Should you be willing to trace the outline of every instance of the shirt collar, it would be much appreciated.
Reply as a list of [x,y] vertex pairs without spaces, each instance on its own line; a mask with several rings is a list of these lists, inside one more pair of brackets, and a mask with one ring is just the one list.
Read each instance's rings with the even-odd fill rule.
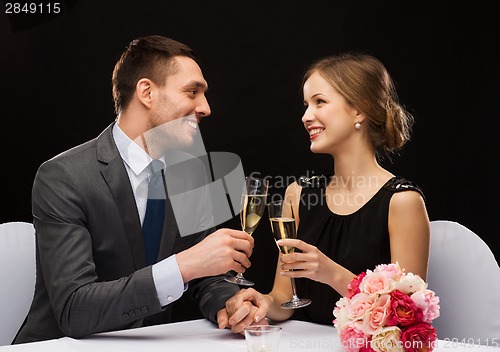
[[113,127],[113,137],[119,152],[123,160],[136,175],[140,174],[145,170],[152,160],[152,158],[136,143],[127,136],[121,129],[116,122]]

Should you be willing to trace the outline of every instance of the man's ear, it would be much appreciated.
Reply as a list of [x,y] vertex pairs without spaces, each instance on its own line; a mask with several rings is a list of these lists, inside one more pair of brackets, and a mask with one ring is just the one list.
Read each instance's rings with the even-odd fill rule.
[[139,102],[141,102],[147,109],[151,109],[152,105],[153,93],[153,88],[154,84],[150,79],[144,78],[142,79],[141,79],[137,82],[136,87],[135,94]]

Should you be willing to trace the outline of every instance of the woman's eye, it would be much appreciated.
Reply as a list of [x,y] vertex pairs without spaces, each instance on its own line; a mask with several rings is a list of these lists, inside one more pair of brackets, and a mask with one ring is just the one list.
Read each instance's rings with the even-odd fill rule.
[[317,99],[316,104],[319,105],[324,103],[326,102],[322,99]]

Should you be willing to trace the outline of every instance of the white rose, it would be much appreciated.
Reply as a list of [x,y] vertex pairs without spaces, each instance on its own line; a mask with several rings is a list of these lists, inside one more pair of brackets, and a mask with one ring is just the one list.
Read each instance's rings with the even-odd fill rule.
[[395,326],[383,328],[381,332],[373,336],[371,342],[371,348],[377,352],[402,352],[404,351],[402,342],[400,338],[401,334],[401,330]]
[[350,304],[348,299],[344,297],[343,297],[336,302],[336,306],[333,311],[333,315],[335,316],[334,325],[338,330],[339,332],[341,328],[342,328],[348,323],[350,322],[349,315],[348,313]]
[[402,277],[400,281],[396,283],[396,288],[402,292],[410,295],[411,294],[418,291],[423,290],[427,288],[427,283],[419,276],[412,273],[408,273]]

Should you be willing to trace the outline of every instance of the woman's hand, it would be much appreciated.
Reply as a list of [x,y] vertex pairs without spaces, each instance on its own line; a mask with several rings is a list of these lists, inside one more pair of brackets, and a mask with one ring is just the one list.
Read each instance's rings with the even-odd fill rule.
[[327,284],[332,286],[335,275],[336,263],[333,261],[314,246],[297,239],[282,239],[278,241],[278,245],[283,246],[295,247],[303,252],[295,252],[288,254],[281,255],[281,275],[288,277],[299,278],[308,278],[312,280]]
[[268,324],[265,318],[271,304],[271,299],[266,295],[264,295],[253,289],[249,288],[250,289],[242,289],[226,302],[225,308],[219,311],[217,318],[219,327],[222,329],[230,326],[232,331],[236,333],[242,333],[246,326],[257,324],[264,325]]

